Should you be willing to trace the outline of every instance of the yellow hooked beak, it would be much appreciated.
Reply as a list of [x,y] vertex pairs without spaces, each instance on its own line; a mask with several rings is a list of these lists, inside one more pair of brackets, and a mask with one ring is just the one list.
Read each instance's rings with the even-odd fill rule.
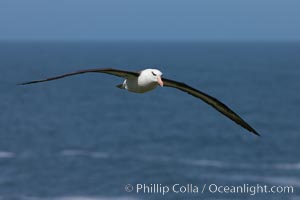
[[161,76],[157,76],[157,81],[160,86],[163,87],[164,84],[161,78]]

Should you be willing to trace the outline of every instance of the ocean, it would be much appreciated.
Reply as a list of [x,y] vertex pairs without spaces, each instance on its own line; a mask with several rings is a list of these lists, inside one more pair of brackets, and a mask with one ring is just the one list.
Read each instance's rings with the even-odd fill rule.
[[[15,200],[101,200],[176,199],[300,199],[300,115],[300,43],[294,42],[67,42],[52,41],[43,42],[1,41],[0,49],[0,199]],[[85,74],[40,84],[21,86],[16,83],[44,78],[83,69],[106,67],[137,71],[147,68],[156,68],[162,71],[165,78],[172,79],[185,83],[217,98],[235,111],[262,135],[257,137],[234,123],[205,103],[194,97],[175,89],[163,87],[144,94],[136,94],[115,88],[124,81],[117,77],[104,74]],[[268,189],[263,192],[260,186]]]

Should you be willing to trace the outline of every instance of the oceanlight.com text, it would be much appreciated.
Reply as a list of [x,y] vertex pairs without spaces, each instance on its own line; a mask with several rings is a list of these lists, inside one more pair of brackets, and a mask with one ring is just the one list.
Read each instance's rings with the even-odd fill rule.
[[169,193],[182,194],[202,194],[206,193],[217,194],[246,194],[252,196],[258,194],[290,194],[294,193],[294,187],[286,185],[284,186],[276,185],[278,186],[273,186],[258,184],[252,184],[230,185],[220,185],[212,183],[210,184],[204,184],[200,185],[194,184],[179,184],[177,183],[172,185],[154,184],[145,184],[140,183],[132,185],[128,183],[125,187],[125,192],[133,192],[137,194],[152,194],[165,195]]
[[241,185],[232,185],[230,186],[213,184],[209,184],[208,187],[208,191],[211,193],[218,193],[223,194],[223,193],[227,194],[231,193],[232,194],[244,194],[255,195],[260,193],[261,194],[266,194],[270,193],[273,194],[279,193],[277,194],[284,193],[288,194],[294,192],[294,187],[292,186],[272,186],[256,184],[256,185],[243,184]]

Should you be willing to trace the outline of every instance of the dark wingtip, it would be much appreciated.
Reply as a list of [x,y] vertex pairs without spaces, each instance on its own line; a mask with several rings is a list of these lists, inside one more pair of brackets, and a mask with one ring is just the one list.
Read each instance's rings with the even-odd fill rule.
[[24,85],[31,84],[31,82],[24,82],[20,83],[15,84],[17,85]]
[[25,85],[37,83],[42,82],[48,81],[46,80],[34,80],[36,81],[31,81],[27,82],[17,83],[17,85]]
[[257,132],[256,131],[252,133],[254,133],[254,134],[260,137],[262,136]]
[[260,137],[261,136],[257,131],[252,128],[249,130],[249,131],[256,135]]

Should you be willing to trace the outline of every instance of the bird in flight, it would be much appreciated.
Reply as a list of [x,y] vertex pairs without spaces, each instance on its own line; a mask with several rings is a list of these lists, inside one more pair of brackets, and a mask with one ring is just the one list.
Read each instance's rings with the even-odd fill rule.
[[92,69],[82,70],[78,71],[44,79],[20,83],[19,85],[24,85],[37,83],[55,80],[70,76],[87,73],[103,73],[125,78],[124,83],[117,85],[118,88],[127,90],[128,91],[136,93],[144,93],[155,89],[159,84],[162,88],[164,86],[178,89],[191,95],[202,100],[213,107],[218,111],[236,123],[254,134],[259,136],[259,133],[246,122],[237,114],[224,104],[217,99],[188,85],[184,83],[168,79],[162,77],[162,72],[156,69],[146,69],[139,72],[128,71],[116,69],[108,68],[101,69]]

